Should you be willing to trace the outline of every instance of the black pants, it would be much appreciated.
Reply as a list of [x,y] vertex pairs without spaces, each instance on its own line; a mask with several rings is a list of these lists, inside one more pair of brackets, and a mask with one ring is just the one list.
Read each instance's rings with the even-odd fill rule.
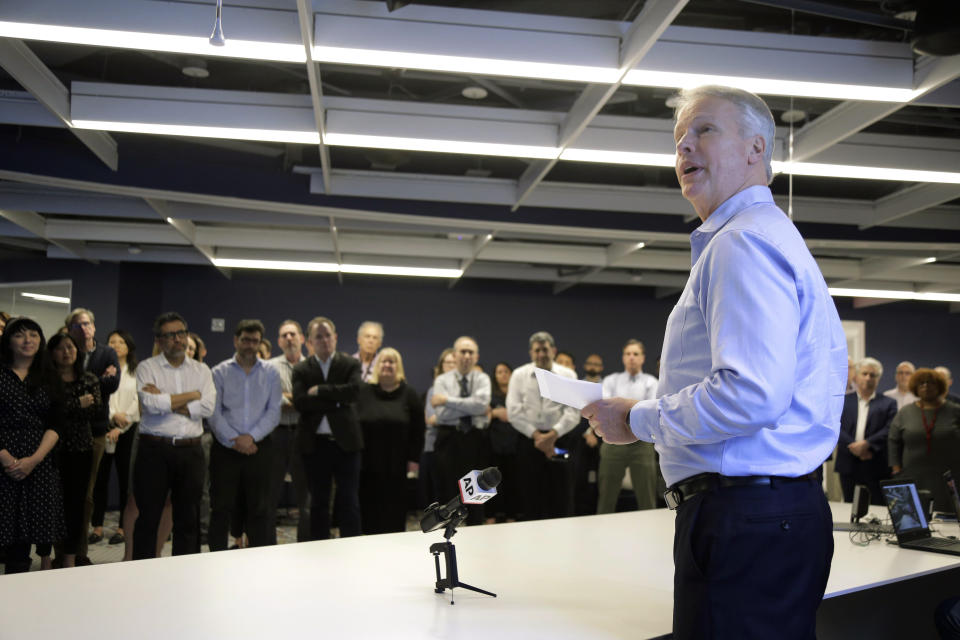
[[336,483],[334,506],[337,515],[341,537],[357,536],[361,534],[361,515],[358,492],[361,458],[361,452],[346,452],[330,437],[315,435],[314,452],[302,456],[308,480],[311,497],[310,524],[311,540],[329,539],[330,535],[330,507],[329,502],[334,479]]
[[[273,466],[270,479],[270,499],[269,512],[274,518],[285,486],[285,478],[288,471],[291,476],[294,497],[299,513],[297,529],[297,542],[310,541],[310,496],[306,474],[296,437],[296,426],[278,425],[272,434],[273,442]],[[274,526],[271,530],[271,544],[276,544],[276,530]]]
[[406,530],[406,502],[403,488],[406,482],[406,473],[396,473],[362,470],[360,476],[359,493],[363,533],[368,535],[385,533],[402,532]]
[[269,482],[274,453],[271,435],[257,443],[258,451],[252,455],[246,455],[228,448],[215,441],[212,446],[210,462],[211,494],[211,512],[208,539],[211,552],[228,548],[228,533],[232,519],[236,513],[239,495],[243,496],[245,510],[244,525],[251,546],[263,546],[270,543],[269,529],[273,529],[275,525],[273,517],[268,517],[269,507]]
[[31,543],[17,543],[9,545],[4,548],[4,556],[5,574],[23,573],[28,572],[32,563],[30,556]]
[[941,640],[960,640],[960,597],[952,597],[940,603],[937,608],[935,614],[935,624],[939,633]]
[[126,431],[119,436],[114,453],[104,453],[99,468],[94,493],[94,504],[91,523],[95,527],[102,527],[107,504],[110,474],[115,463],[117,470],[119,493],[119,507],[122,511],[127,502],[128,489],[132,448],[138,424],[134,424]]
[[180,447],[140,437],[134,471],[134,494],[139,513],[134,532],[133,559],[152,558],[156,556],[157,530],[167,494],[171,496],[173,511],[173,555],[183,555],[199,552],[199,517],[204,471],[204,457],[200,444]]
[[786,482],[775,480],[773,486],[738,486],[715,489],[698,494],[681,504],[677,512],[674,545],[675,570],[673,631],[675,639],[788,640],[815,639],[816,613],[825,590],[833,552],[832,516],[820,486],[810,479]]
[[[490,458],[488,441],[483,432],[473,427],[465,433],[454,427],[440,425],[438,429],[435,451],[436,474],[440,490],[440,501],[444,502],[457,493],[459,485],[459,479],[473,469],[482,470],[487,466]],[[468,509],[467,525],[482,524],[484,517],[484,505],[471,505]]]
[[[85,537],[87,533],[84,529],[84,511],[92,464],[92,451],[77,452],[59,451],[60,476],[62,485],[66,536],[62,541],[62,553],[67,554],[77,554],[80,547],[81,537]],[[58,545],[58,555],[61,551]]]
[[549,459],[535,447],[532,438],[524,438],[519,442],[517,461],[521,507],[521,519],[526,520],[565,517],[571,515],[573,507],[573,491],[572,486],[573,466],[570,460],[557,457]]

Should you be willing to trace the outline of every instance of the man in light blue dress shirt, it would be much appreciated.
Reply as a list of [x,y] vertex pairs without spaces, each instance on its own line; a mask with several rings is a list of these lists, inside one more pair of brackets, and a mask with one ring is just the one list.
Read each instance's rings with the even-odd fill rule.
[[703,87],[682,92],[676,114],[676,172],[684,195],[703,222],[691,235],[692,267],[688,282],[666,325],[657,398],[638,402],[622,398],[605,399],[584,407],[583,413],[606,442],[627,444],[639,440],[655,443],[668,489],[665,499],[677,512],[675,537],[674,638],[814,638],[817,608],[825,590],[833,549],[830,511],[814,473],[836,445],[846,379],[846,343],[839,318],[820,271],[795,226],[775,204],[768,188],[775,122],[762,99],[743,91],[722,87]]
[[236,327],[234,339],[235,355],[217,365],[212,373],[218,399],[210,423],[215,438],[210,457],[211,513],[208,539],[211,551],[226,550],[230,524],[237,507],[238,495],[245,501],[245,530],[251,546],[263,546],[272,542],[270,530],[275,525],[270,496],[270,476],[274,453],[271,435],[281,418],[282,390],[279,372],[266,361],[258,359],[257,352],[265,330],[260,320],[241,320]]

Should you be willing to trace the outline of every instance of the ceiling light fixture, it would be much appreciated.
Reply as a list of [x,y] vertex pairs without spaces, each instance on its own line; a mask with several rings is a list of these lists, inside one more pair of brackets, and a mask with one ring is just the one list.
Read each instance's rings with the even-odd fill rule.
[[216,5],[216,10],[214,28],[208,40],[210,44],[219,47],[225,46],[225,38],[222,27],[222,0],[217,0]]
[[45,302],[49,302],[70,305],[70,298],[51,295],[27,292],[21,292],[21,296]]
[[829,287],[828,291],[832,296],[839,297],[850,297],[929,301],[960,302],[960,294],[956,294],[936,292],[921,292],[890,290],[858,289]]
[[960,184],[960,173],[892,168],[846,165],[811,163],[802,162],[796,163],[772,161],[773,172],[803,176],[903,181],[908,182],[921,182],[955,184]]
[[616,68],[535,62],[529,61],[416,53],[405,51],[392,51],[316,45],[313,49],[313,59],[318,62],[453,72],[464,75],[474,74],[534,78],[578,82],[611,84],[618,81],[621,72]]
[[344,146],[452,153],[546,159],[555,159],[560,150],[554,147],[475,142],[471,141],[412,138],[358,134],[349,134],[328,132],[324,140],[328,146]]
[[464,272],[460,269],[455,269],[374,265],[344,264],[316,262],[214,258],[212,263],[218,267],[246,268],[295,271],[328,272],[333,273],[337,272],[359,274],[428,277],[451,278],[460,278]]
[[314,145],[319,144],[320,138],[316,131],[304,131],[201,126],[109,121],[85,120],[72,120],[72,127],[80,129],[90,129],[110,131],[213,138],[308,144]]
[[573,161],[620,164],[667,167],[674,167],[676,157],[672,154],[666,154],[586,149],[568,148],[560,156],[560,160]]
[[778,95],[843,100],[856,100],[886,102],[908,102],[914,98],[917,92],[910,88],[885,87],[773,79],[657,71],[634,69],[626,74],[623,84],[630,85],[686,89],[704,85],[716,84],[735,87],[763,95]]
[[0,37],[47,41],[103,47],[111,47],[176,53],[300,63],[306,63],[306,54],[301,44],[240,40],[232,38],[221,46],[211,47],[210,39],[206,37],[115,30],[0,21]]

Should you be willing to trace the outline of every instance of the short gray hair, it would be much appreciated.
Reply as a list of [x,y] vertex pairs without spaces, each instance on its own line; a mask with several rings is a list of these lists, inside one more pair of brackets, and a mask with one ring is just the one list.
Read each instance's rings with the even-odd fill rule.
[[877,369],[878,373],[878,377],[882,377],[883,371],[883,366],[877,359],[870,357],[865,357],[857,362],[856,367],[856,372],[859,373],[863,368],[870,367]]
[[358,328],[357,332],[359,336],[363,332],[365,328],[374,327],[380,332],[381,340],[384,336],[384,330],[382,324],[378,322],[369,320],[361,323]]
[[952,376],[950,370],[945,366],[940,366],[934,367],[934,371],[938,372],[945,376],[945,377],[948,382],[952,381]]
[[773,173],[771,164],[775,141],[775,121],[767,104],[759,96],[744,90],[718,85],[707,85],[689,89],[684,89],[679,92],[674,114],[674,121],[684,108],[702,98],[712,97],[725,100],[735,105],[740,113],[741,136],[761,135],[765,141],[764,164],[768,184],[773,181]]
[[901,367],[907,365],[911,370],[913,373],[916,369],[915,365],[912,362],[908,361],[903,361],[898,364],[896,368],[897,370]]
[[529,345],[532,349],[535,343],[545,343],[552,347],[556,346],[553,336],[549,332],[543,331],[538,331],[531,335],[529,341]]

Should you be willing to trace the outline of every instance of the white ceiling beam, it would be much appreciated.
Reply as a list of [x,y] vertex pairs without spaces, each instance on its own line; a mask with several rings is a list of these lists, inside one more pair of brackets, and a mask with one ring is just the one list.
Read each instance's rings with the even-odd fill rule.
[[[174,229],[210,263],[215,266],[214,262],[215,254],[212,247],[197,241],[197,226],[190,220],[171,217],[167,201],[161,199],[149,197],[144,199],[150,207],[156,211],[158,215]],[[228,268],[216,267],[226,278],[230,279],[231,273]]]
[[[807,160],[905,106],[906,103],[887,103],[852,101],[847,101],[828,111],[800,129],[795,135],[793,149],[793,160],[798,162]],[[914,88],[917,93],[911,103],[926,94],[960,77],[960,55],[941,58],[924,58],[917,62],[914,74]]]
[[325,113],[323,103],[323,95],[319,69],[312,56],[314,21],[314,16],[310,0],[297,0],[298,18],[303,46],[305,51],[308,78],[315,125],[319,136],[319,153],[321,161],[323,185],[329,194],[331,168],[329,152],[325,142]]
[[[460,268],[462,272],[466,273],[469,268],[473,265],[484,248],[494,239],[495,233],[491,232],[478,237],[473,240],[471,253],[469,257],[461,261]],[[457,279],[452,279],[448,285],[448,288],[454,288]]]
[[0,217],[19,227],[29,233],[58,247],[73,257],[85,259],[92,262],[97,262],[87,254],[83,242],[77,238],[53,238],[49,236],[47,229],[47,222],[45,218],[36,212],[31,211],[15,210],[0,208]]
[[[57,118],[70,127],[70,95],[68,90],[31,50],[22,41],[0,37],[0,65],[22,86],[26,89]],[[71,132],[91,151],[112,170],[116,171],[118,167],[118,155],[116,143],[110,135],[101,131],[75,129],[71,128]]]
[[[130,254],[125,247],[114,245],[112,246],[87,246],[86,252],[89,259],[98,261],[182,264],[188,264],[205,266],[209,265],[209,261],[192,248],[170,247],[155,246],[151,247],[143,247],[140,254]],[[50,246],[47,251],[47,258],[64,259],[75,259],[76,255],[57,246]]]
[[[559,127],[557,144],[560,154],[574,143],[613,95],[620,87],[627,72],[638,64],[686,4],[688,0],[651,0],[646,2],[621,43],[618,76],[613,84],[590,84],[581,93]],[[546,177],[558,161],[559,155],[553,159],[536,161],[530,164],[518,180],[516,200],[511,208],[514,212]]]
[[942,184],[920,184],[911,186],[877,200],[874,204],[875,213],[873,222],[859,225],[859,229],[867,229],[875,226],[884,225],[903,218],[920,211],[960,198],[960,185]]
[[[584,271],[580,276],[557,283],[554,287],[553,292],[555,295],[580,283],[589,280],[605,268],[617,266],[624,266],[624,259],[644,247],[644,243],[630,242],[617,242],[612,244],[605,248],[606,258],[606,264],[602,267],[593,267]],[[670,252],[671,254],[676,253],[683,254],[679,252]],[[675,256],[671,255],[672,260]]]

